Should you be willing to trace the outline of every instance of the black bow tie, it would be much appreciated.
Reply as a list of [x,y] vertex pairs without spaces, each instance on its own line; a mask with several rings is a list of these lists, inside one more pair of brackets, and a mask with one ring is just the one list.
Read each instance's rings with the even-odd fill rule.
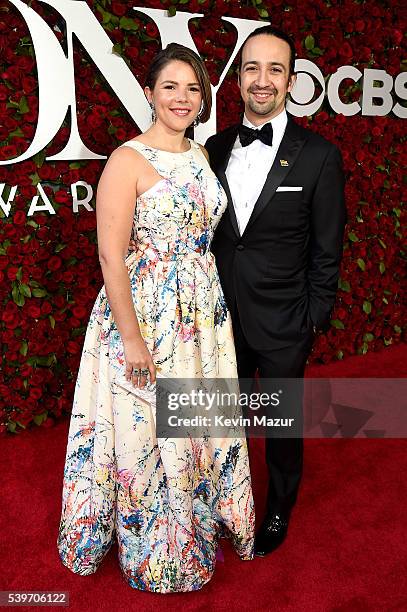
[[273,137],[273,129],[271,123],[266,123],[260,130],[256,129],[253,129],[242,124],[239,127],[239,137],[242,147],[245,147],[251,144],[254,140],[258,139],[266,145],[271,146]]

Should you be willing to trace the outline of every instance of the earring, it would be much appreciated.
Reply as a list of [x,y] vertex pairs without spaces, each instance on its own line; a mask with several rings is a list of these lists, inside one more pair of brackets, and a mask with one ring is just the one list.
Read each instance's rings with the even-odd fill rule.
[[193,121],[192,125],[195,129],[200,123],[203,109],[204,108],[203,101],[201,102],[201,106],[198,114],[194,121]]
[[152,123],[155,123],[157,118],[156,113],[155,106],[153,102],[150,102],[149,105],[150,105],[151,113],[152,113],[151,116]]

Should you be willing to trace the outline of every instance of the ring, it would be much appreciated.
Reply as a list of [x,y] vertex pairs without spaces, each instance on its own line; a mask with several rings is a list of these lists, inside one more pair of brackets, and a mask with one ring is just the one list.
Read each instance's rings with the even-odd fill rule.
[[136,376],[139,377],[140,375],[140,369],[136,368],[133,368],[132,372],[132,376]]
[[149,369],[141,369],[141,375],[144,376],[148,376],[149,374]]

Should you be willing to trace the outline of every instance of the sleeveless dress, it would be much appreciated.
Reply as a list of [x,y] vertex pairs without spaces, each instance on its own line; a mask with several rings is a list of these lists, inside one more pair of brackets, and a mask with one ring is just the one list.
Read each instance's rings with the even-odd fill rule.
[[[87,328],[75,390],[64,469],[62,512],[57,545],[61,561],[73,572],[83,575],[93,574],[117,537],[121,571],[130,586],[141,590],[157,592],[191,591],[201,588],[213,575],[219,536],[229,536],[241,560],[253,558],[254,530],[254,510],[246,440],[242,438],[157,439],[149,405],[115,384],[115,378],[125,365],[122,340],[112,315],[103,285],[95,302]],[[214,230],[226,206],[226,197],[198,144],[191,140],[188,152],[172,153],[152,148],[137,141],[129,141],[120,146],[131,147],[144,156],[162,178],[136,200],[132,236],[138,247],[126,259],[134,305],[143,337],[155,363],[165,376],[189,378],[237,378],[237,373],[230,315],[226,306],[213,256],[209,249]]]

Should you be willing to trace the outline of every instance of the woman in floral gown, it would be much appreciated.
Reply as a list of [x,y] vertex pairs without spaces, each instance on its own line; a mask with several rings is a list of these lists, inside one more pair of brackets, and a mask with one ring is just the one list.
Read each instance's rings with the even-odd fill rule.
[[[62,514],[57,545],[62,562],[74,572],[85,576],[94,572],[117,537],[121,571],[131,587],[154,592],[192,591],[201,588],[213,575],[219,536],[228,535],[241,559],[248,560],[253,557],[254,513],[247,448],[245,438],[157,438],[150,405],[115,383],[121,372],[136,386],[148,376],[154,382],[157,368],[167,378],[237,378],[231,322],[225,303],[210,245],[215,228],[226,207],[227,199],[208,163],[203,147],[185,137],[185,129],[197,120],[206,121],[211,113],[210,78],[196,53],[173,43],[157,55],[150,68],[145,92],[154,113],[151,129],[115,150],[108,160],[98,186],[97,205],[99,255],[105,283],[98,296],[90,316],[75,390],[64,472]],[[136,250],[126,257],[130,238],[135,241]]]

